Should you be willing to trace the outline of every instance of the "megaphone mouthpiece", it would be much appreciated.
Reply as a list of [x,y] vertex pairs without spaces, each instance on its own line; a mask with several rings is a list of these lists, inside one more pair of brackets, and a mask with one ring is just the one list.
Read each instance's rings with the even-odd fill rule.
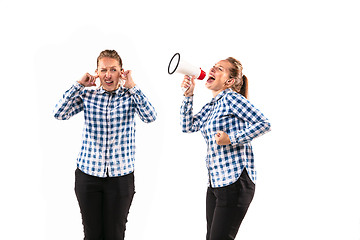
[[180,55],[181,54],[177,53],[171,58],[168,68],[168,73],[170,74],[177,73],[181,73],[185,75],[191,76],[195,75],[196,78],[200,80],[202,80],[205,78],[206,74],[202,69],[194,66],[188,63],[182,59],[181,60]]

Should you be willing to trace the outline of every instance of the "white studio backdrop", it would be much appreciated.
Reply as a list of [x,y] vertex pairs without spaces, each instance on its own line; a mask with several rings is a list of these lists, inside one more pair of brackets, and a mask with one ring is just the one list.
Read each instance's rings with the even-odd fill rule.
[[[179,113],[182,97],[180,86],[183,75],[168,75],[167,66],[174,53],[179,52],[187,61],[207,71],[218,61],[233,56],[241,61],[249,81],[250,101],[266,115],[272,124],[272,131],[253,142],[258,179],[255,197],[236,239],[360,239],[359,174],[360,158],[357,152],[359,143],[359,73],[360,37],[357,30],[360,22],[356,1],[168,1],[10,1],[0,0],[1,58],[0,62],[2,86],[1,102],[2,154],[0,234],[8,239],[83,239],[80,211],[74,192],[75,161],[80,148],[84,114],[80,114],[67,121],[54,120],[52,109],[66,90],[86,72],[94,73],[97,55],[104,49],[116,49],[122,57],[124,68],[133,70],[133,78],[157,110],[158,118],[154,123],[144,124],[138,118],[136,142],[136,192],[127,223],[126,239],[204,239],[206,231],[205,214],[205,197],[207,177],[204,160],[206,152],[205,144],[200,133],[184,134],[180,131]],[[194,112],[198,111],[213,96],[204,86],[204,81],[196,81]]]

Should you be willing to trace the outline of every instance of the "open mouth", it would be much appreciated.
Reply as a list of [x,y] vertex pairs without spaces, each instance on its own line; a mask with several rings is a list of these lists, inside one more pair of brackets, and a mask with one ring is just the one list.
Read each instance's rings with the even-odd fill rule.
[[104,82],[108,85],[110,85],[114,82],[112,81],[106,81]]
[[215,79],[213,76],[209,76],[208,81],[207,79],[207,83],[210,83],[216,80]]

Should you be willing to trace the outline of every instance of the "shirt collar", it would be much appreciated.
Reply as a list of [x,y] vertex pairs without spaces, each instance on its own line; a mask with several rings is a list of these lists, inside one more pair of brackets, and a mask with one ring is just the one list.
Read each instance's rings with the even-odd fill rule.
[[210,104],[213,104],[219,100],[226,94],[229,92],[230,92],[234,91],[230,88],[228,88],[219,93],[216,97],[211,100]]

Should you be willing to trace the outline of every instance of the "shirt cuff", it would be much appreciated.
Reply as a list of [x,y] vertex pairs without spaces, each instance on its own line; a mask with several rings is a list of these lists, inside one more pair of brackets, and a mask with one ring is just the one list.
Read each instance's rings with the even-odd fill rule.
[[133,88],[129,89],[130,94],[134,94],[140,90],[140,89],[136,84]]
[[82,85],[76,81],[74,85],[72,86],[74,86],[76,90],[82,90],[86,87]]
[[233,145],[237,144],[236,138],[235,135],[231,134],[232,135],[228,135],[231,143],[231,145]]
[[194,95],[188,97],[184,96],[184,101],[187,102],[192,102],[193,100]]

